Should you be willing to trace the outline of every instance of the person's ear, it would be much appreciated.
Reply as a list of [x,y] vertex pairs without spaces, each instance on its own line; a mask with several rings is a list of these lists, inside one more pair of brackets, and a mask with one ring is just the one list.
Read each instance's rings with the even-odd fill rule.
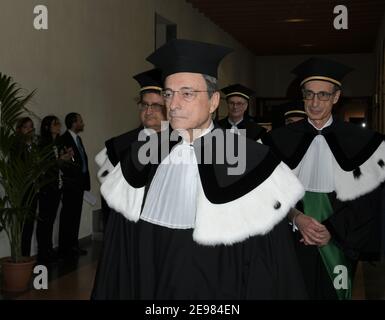
[[339,90],[335,92],[333,99],[333,104],[336,104],[337,103],[339,99],[341,94],[341,90]]
[[218,108],[220,100],[220,93],[217,91],[213,93],[211,98],[209,99],[210,107],[210,113],[213,113]]
[[249,102],[247,101],[244,106],[244,111],[245,113],[249,105]]

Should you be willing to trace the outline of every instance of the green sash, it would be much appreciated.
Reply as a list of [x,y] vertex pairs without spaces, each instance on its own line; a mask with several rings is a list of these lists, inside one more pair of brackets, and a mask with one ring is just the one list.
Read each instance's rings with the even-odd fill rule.
[[[351,299],[352,293],[352,277],[353,269],[349,260],[344,255],[342,251],[331,241],[326,245],[318,249],[320,253],[324,264],[333,284],[335,279],[335,278],[339,276],[341,271],[334,273],[335,266],[340,265],[345,266],[348,272],[347,283],[347,289],[338,289],[333,285],[336,290],[337,295],[340,300]],[[333,212],[327,193],[319,193],[306,191],[303,201],[304,207],[304,213],[320,222],[326,220]],[[336,283],[340,283],[339,279],[336,279]]]

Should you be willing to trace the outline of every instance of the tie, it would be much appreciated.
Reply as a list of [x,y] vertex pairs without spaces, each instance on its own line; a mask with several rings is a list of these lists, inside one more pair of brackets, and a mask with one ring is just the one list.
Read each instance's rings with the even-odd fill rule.
[[76,139],[78,149],[81,157],[82,163],[82,172],[85,173],[87,172],[87,167],[85,154],[81,140],[79,136],[77,136]]

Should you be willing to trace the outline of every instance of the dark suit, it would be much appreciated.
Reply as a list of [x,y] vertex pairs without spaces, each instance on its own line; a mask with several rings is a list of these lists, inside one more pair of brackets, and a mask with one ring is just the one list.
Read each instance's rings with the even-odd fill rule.
[[82,142],[80,138],[81,147],[83,148],[85,159],[85,163],[86,169],[84,173],[82,169],[83,164],[81,155],[77,145],[68,130],[60,137],[60,145],[67,148],[72,148],[74,152],[73,161],[62,168],[63,176],[63,189],[62,208],[60,216],[59,235],[59,251],[63,254],[70,254],[73,248],[78,248],[78,238],[83,200],[83,195],[85,190],[90,190],[90,177],[88,169],[88,159]]
[[[246,129],[246,136],[251,139],[255,141],[259,140],[266,133],[266,129],[260,126],[251,119],[249,118],[245,118],[239,123],[235,126],[239,129]],[[228,120],[228,117],[225,118],[218,121],[219,126],[220,126],[225,129],[231,129],[232,127]]]

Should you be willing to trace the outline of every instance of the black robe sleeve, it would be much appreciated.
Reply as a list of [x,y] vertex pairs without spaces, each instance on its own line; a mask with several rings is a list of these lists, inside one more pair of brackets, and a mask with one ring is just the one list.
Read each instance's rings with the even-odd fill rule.
[[[285,218],[267,235],[263,243],[264,249],[258,248],[254,250],[259,254],[255,254],[249,268],[249,273],[247,283],[247,293],[246,297],[249,299],[269,299],[280,300],[307,299],[307,295],[303,279],[298,262],[289,228],[287,226],[288,222]],[[270,269],[265,273],[261,267]],[[261,274],[269,275],[261,279]],[[262,251],[265,256],[260,256]],[[262,263],[264,259],[266,263]]]
[[336,244],[344,251],[345,255],[354,260],[372,261],[379,260],[381,256],[382,228],[383,211],[382,204],[382,198],[384,183],[373,191],[354,200],[342,202],[335,198],[335,194],[329,196],[335,213],[322,223],[327,227]]
[[134,264],[135,260],[133,247],[135,240],[134,224],[130,222],[121,214],[113,210],[111,210],[104,236],[104,243],[101,256],[98,264],[97,271],[91,296],[92,300],[100,300],[135,299],[135,268]]

